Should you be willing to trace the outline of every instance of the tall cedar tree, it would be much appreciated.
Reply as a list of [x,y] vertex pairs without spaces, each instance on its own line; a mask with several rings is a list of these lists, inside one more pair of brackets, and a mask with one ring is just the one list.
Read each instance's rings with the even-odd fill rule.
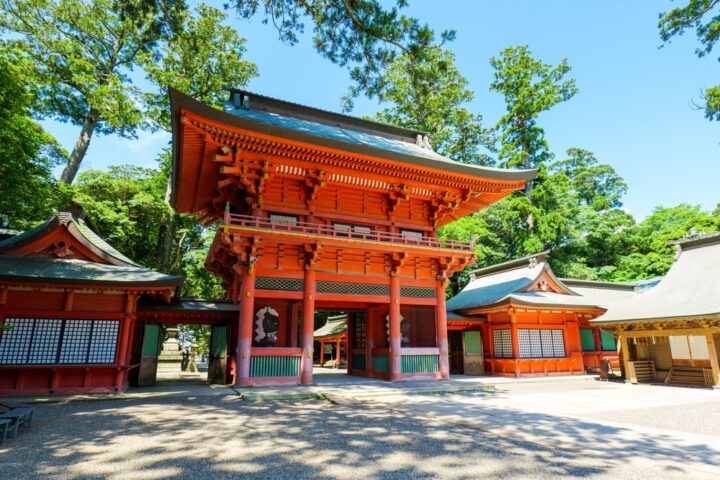
[[385,83],[380,95],[389,105],[375,115],[375,119],[394,125],[416,129],[429,133],[434,150],[456,161],[469,164],[490,165],[493,161],[488,149],[491,144],[488,133],[482,126],[482,117],[469,111],[465,106],[475,97],[466,80],[455,66],[455,55],[450,51],[437,46],[428,47],[422,59],[414,59],[407,55],[400,55],[390,64],[383,75]]
[[[397,55],[406,55],[414,61],[421,59],[427,48],[435,42],[433,30],[426,24],[421,24],[419,20],[400,13],[408,4],[408,0],[397,0],[391,8],[385,6],[389,3],[378,0],[339,0],[330,2],[323,0],[230,0],[227,7],[235,9],[241,17],[248,19],[259,14],[263,16],[263,23],[272,23],[277,30],[281,41],[291,45],[296,44],[305,29],[305,21],[312,24],[314,47],[321,56],[340,66],[348,67],[354,84],[350,89],[345,106],[348,110],[352,108],[352,100],[362,94],[371,98],[377,96],[381,98],[385,87],[384,71]],[[442,42],[454,39],[455,31],[443,31],[440,36]]]
[[[720,0],[689,0],[685,6],[673,9],[666,13],[660,15],[658,25],[659,31],[663,42],[669,42],[673,37],[684,34],[687,29],[694,29],[702,47],[695,50],[700,58],[710,53],[720,38]],[[704,107],[705,117],[710,120],[720,120],[720,84],[705,89],[703,95],[705,103]]]

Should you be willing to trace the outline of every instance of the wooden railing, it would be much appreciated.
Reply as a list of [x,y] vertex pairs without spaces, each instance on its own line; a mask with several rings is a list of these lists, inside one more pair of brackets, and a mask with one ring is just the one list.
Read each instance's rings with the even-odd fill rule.
[[344,229],[329,225],[310,223],[301,221],[282,223],[273,222],[267,218],[227,213],[223,217],[224,226],[246,228],[265,229],[273,231],[294,233],[317,236],[332,237],[340,239],[347,239],[371,241],[423,247],[458,250],[471,252],[475,249],[472,243],[452,240],[440,241],[434,238],[424,236],[420,238],[416,238],[400,233],[394,233],[375,230],[368,232],[360,232],[349,229]]

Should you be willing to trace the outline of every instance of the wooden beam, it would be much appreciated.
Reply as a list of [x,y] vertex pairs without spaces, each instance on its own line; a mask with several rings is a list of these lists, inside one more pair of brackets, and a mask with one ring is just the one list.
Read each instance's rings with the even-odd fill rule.
[[620,353],[622,357],[623,361],[623,372],[625,377],[625,381],[632,383],[637,383],[637,379],[634,372],[631,361],[629,352],[629,348],[627,338],[624,334],[619,335],[620,345]]
[[720,339],[720,335],[717,334],[707,333],[706,336],[709,356],[711,365],[713,381],[713,388],[720,388],[720,360],[718,354],[720,350],[715,339],[716,338]]
[[[689,328],[673,329],[669,328],[660,330],[650,330],[634,331],[630,330],[621,332],[623,333],[621,334],[629,337],[662,337],[677,335],[705,335],[709,333],[720,333],[720,327],[708,327],[706,328]],[[599,327],[603,328],[603,326]]]

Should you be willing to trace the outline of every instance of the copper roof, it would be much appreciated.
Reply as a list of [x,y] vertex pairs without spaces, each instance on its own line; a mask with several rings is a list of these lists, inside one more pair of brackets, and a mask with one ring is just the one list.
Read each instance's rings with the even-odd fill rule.
[[603,325],[661,320],[704,318],[712,317],[720,319],[720,283],[717,278],[717,273],[720,268],[720,232],[713,234],[697,237],[676,242],[681,250],[679,255],[667,274],[656,286],[641,296],[610,307],[606,313],[592,322],[596,324]]

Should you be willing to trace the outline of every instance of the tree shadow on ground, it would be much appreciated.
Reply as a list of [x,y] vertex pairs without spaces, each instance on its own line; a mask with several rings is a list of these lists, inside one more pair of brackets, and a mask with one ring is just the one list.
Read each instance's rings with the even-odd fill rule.
[[[32,430],[6,443],[0,451],[0,472],[9,472],[8,478],[101,478],[114,480],[136,478],[148,479],[211,478],[449,478],[574,478],[605,474],[631,454],[657,458],[672,454],[668,438],[625,438],[624,433],[587,424],[573,425],[560,417],[544,416],[524,416],[520,412],[490,411],[501,421],[527,422],[538,431],[555,430],[593,446],[603,446],[587,457],[584,452],[558,448],[552,441],[544,444],[511,440],[469,425],[464,426],[376,407],[337,405],[317,400],[297,402],[244,402],[237,397],[198,396],[46,405],[38,407]],[[693,453],[711,464],[717,464],[717,454],[699,446]],[[611,449],[614,457],[606,456]]]
[[385,400],[385,404],[398,413],[430,418],[460,427],[479,430],[511,441],[516,440],[552,446],[557,457],[580,456],[590,464],[642,462],[651,462],[663,472],[669,474],[693,476],[699,470],[715,470],[715,475],[720,475],[720,442],[706,436],[654,430],[645,427],[623,426],[603,421],[585,420],[573,417],[532,412],[482,403],[482,399],[502,396],[504,391],[468,393],[445,395],[435,401],[427,397],[418,397],[395,403]]

